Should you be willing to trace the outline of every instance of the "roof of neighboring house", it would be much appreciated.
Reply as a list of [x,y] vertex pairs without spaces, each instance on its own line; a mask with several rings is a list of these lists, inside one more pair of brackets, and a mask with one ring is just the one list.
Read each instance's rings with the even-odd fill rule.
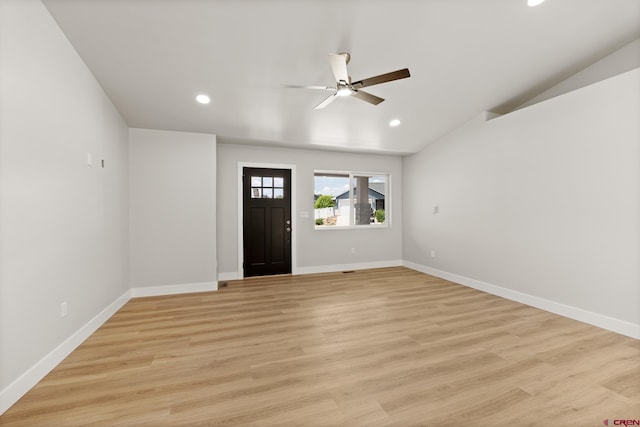
[[383,196],[384,196],[385,192],[385,183],[383,182],[373,182],[369,184],[369,188],[372,189]]
[[[376,199],[384,199],[385,197],[384,192],[383,194],[385,183],[370,183],[369,188],[369,195]],[[349,190],[335,197],[335,199],[345,199],[349,197]],[[354,186],[353,191],[355,195],[356,189]],[[380,191],[377,190],[380,189]]]

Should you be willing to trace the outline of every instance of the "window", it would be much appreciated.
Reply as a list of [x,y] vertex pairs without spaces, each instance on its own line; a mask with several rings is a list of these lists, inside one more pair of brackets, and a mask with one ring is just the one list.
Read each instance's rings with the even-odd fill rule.
[[314,175],[314,216],[316,229],[322,229],[352,227],[379,227],[388,225],[389,211],[389,174],[376,173],[342,172],[316,171]]
[[282,177],[264,176],[251,176],[251,198],[257,198],[282,199],[284,196],[284,180]]

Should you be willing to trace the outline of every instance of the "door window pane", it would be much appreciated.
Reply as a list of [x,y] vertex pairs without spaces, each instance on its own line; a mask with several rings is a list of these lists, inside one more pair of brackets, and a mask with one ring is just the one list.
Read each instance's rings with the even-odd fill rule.
[[285,197],[284,190],[284,177],[260,176],[251,176],[251,198],[277,198],[281,199]]

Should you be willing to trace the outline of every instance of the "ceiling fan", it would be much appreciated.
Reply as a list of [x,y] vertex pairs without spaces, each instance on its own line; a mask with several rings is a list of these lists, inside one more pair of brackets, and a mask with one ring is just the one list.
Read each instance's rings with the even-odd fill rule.
[[321,109],[327,106],[339,96],[351,96],[372,104],[376,105],[384,101],[384,99],[361,90],[363,88],[391,81],[410,77],[409,69],[406,68],[361,80],[352,82],[347,70],[347,65],[350,60],[350,54],[346,52],[342,52],[338,54],[329,54],[329,60],[336,82],[336,87],[322,86],[285,85],[283,87],[333,91],[334,93],[317,105],[314,109]]

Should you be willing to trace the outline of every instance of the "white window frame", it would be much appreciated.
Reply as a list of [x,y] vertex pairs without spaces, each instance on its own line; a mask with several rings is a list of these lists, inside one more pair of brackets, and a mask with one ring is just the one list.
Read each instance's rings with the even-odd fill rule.
[[[391,173],[387,172],[369,172],[351,171],[329,170],[314,170],[314,195],[315,193],[315,179],[317,175],[327,174],[328,175],[343,175],[349,179],[349,204],[350,208],[349,221],[349,225],[333,226],[318,226],[314,224],[314,229],[319,231],[330,230],[361,229],[368,229],[391,228],[392,207],[391,186]],[[380,177],[385,176],[385,197],[384,201],[385,207],[385,220],[383,224],[375,223],[355,225],[355,205],[353,202],[355,196],[353,190],[355,177]]]

